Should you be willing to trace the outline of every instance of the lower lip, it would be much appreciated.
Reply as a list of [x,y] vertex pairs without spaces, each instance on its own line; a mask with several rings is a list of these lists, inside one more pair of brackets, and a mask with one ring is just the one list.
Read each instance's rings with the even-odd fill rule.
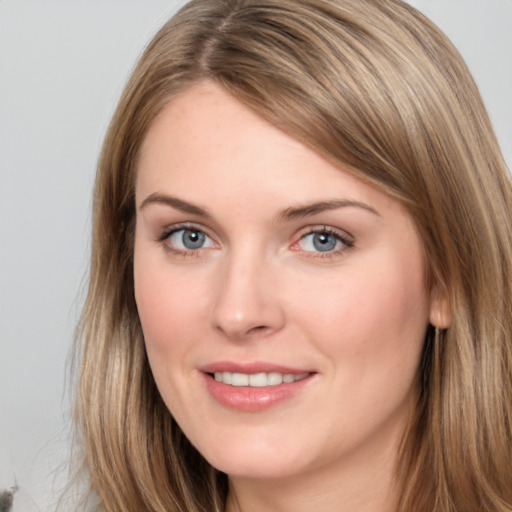
[[216,381],[211,374],[204,374],[206,386],[210,394],[218,403],[229,408],[244,412],[259,412],[270,408],[284,401],[293,397],[303,389],[309,382],[313,376],[313,373],[302,379],[292,383],[285,383],[273,386],[257,387],[244,386],[238,387],[229,385]]

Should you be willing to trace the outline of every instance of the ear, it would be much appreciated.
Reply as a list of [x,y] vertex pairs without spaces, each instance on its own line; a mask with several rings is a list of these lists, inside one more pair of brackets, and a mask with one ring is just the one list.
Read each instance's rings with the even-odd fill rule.
[[436,286],[432,289],[430,307],[430,322],[432,326],[442,329],[445,329],[451,326],[453,319],[453,315],[451,306],[446,289]]

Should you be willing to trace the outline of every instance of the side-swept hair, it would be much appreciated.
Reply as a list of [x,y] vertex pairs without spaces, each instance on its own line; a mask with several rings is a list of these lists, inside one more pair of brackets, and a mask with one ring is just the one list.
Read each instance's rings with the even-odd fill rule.
[[84,449],[83,463],[102,510],[114,512],[224,511],[228,478],[210,466],[185,438],[161,399],[148,366],[133,290],[134,188],[138,153],[146,132],[158,113],[176,94],[198,80],[212,79],[267,121],[402,202],[414,220],[425,250],[430,288],[448,294],[454,321],[447,331],[428,328],[419,378],[421,383],[415,415],[403,441],[396,475],[401,490],[399,512],[511,512],[512,504],[512,183],[477,88],[464,62],[447,38],[427,18],[399,0],[192,0],[165,25],[147,47],[125,89],[105,139],[95,184],[90,285],[77,339],[80,362],[75,410],[76,429]]

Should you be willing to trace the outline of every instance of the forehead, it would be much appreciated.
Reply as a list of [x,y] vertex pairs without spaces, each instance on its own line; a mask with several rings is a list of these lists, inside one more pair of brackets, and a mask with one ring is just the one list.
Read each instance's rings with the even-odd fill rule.
[[396,201],[323,157],[306,146],[265,121],[219,86],[208,80],[193,85],[171,100],[152,124],[142,145],[139,162],[136,191],[138,205],[150,194],[159,193],[177,194],[184,199],[205,204],[224,205],[237,202],[248,207],[255,201],[265,201],[270,205],[272,200],[284,203],[303,203],[319,200],[343,198],[396,206]]

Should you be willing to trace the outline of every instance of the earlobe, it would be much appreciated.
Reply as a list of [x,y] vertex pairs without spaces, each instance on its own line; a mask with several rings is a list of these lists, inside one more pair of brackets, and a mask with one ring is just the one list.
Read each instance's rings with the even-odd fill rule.
[[441,329],[445,329],[451,326],[453,319],[453,315],[451,306],[447,291],[434,288],[431,294],[430,317],[430,322],[433,326]]

